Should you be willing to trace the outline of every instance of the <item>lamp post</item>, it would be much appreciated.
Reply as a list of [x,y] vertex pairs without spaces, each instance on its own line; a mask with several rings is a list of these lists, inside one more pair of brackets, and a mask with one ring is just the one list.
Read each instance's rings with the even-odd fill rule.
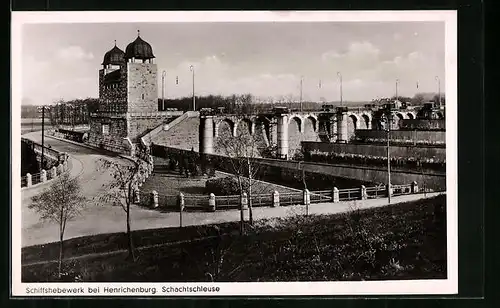
[[435,76],[436,81],[437,79],[438,85],[438,107],[441,108],[441,101],[440,86],[440,78],[437,76]]
[[303,111],[302,99],[303,83],[303,76],[301,76],[300,83],[300,102],[299,100],[300,106],[300,111]]
[[339,77],[340,83],[340,105],[342,108],[343,103],[343,99],[342,86],[342,74],[339,72],[337,72],[337,76]]
[[398,89],[399,79],[396,79],[396,102],[398,99]]
[[165,111],[164,96],[165,80],[166,72],[167,71],[163,70],[162,75],[162,111]]
[[195,98],[195,72],[193,64],[192,66],[191,64],[190,69],[192,72],[192,88],[193,104],[193,111],[196,111]]

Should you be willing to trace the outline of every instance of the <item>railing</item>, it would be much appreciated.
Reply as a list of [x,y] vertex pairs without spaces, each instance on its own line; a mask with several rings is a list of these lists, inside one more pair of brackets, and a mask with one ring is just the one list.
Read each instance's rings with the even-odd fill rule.
[[174,195],[158,195],[158,202],[160,207],[167,208],[177,208],[179,207],[178,200],[178,196]]
[[[63,164],[61,161],[58,165],[54,166],[56,167],[56,177],[65,172],[67,172],[72,169],[72,164],[70,159],[66,159],[68,160],[65,160],[67,165],[66,170],[61,171],[61,167],[59,166]],[[36,185],[42,183],[41,171],[40,173],[36,173],[31,175],[31,186]],[[46,170],[46,182],[55,179],[55,177],[53,177],[52,170],[50,170],[52,169]],[[22,176],[21,179],[21,187],[27,187],[28,183],[28,177],[26,176]]]
[[131,117],[136,117],[155,118],[161,118],[167,116],[179,115],[179,116],[183,114],[183,111],[161,111],[157,112],[131,112],[127,114]]
[[226,209],[233,208],[239,208],[240,206],[240,198],[242,198],[238,195],[231,195],[227,196],[216,196],[215,198],[216,206],[222,208]]
[[185,206],[186,208],[201,209],[206,209],[209,207],[208,196],[188,195],[187,194],[184,198]]
[[[43,148],[44,157],[52,159],[56,163],[51,167],[56,167],[56,176],[57,176],[66,171],[71,170],[72,166],[71,161],[66,153],[62,153],[58,151],[41,145],[29,139],[25,138],[21,138],[21,141],[30,145],[32,145],[35,152],[41,153]],[[42,183],[41,172],[37,173],[31,175],[31,186]],[[46,170],[46,176],[45,180],[47,181],[51,180],[55,178],[52,172],[52,168]],[[21,187],[28,187],[28,176],[21,176]],[[59,167],[66,162],[66,170],[60,171],[65,167]]]
[[352,189],[345,189],[339,190],[339,201],[343,201],[360,200],[361,198],[361,190],[358,188],[354,188]]
[[402,195],[411,193],[411,185],[392,185],[393,195],[394,196]]
[[32,185],[35,185],[41,183],[41,173],[36,173],[38,174],[33,174],[32,177]]
[[301,192],[297,193],[282,193],[279,195],[280,205],[293,205],[302,204],[303,202],[303,193]]
[[[344,201],[363,200],[387,197],[387,190],[385,184],[372,187],[364,187],[344,189],[339,190],[335,188],[330,190],[312,191],[311,192],[305,191],[281,193],[254,194],[246,199],[247,203],[251,199],[252,207],[275,206],[287,206],[324,203],[335,203]],[[183,195],[184,205],[184,210],[195,209],[214,211],[214,206],[209,204],[212,197],[215,202],[215,210],[239,209],[244,199],[239,195],[218,196],[200,195]],[[163,208],[170,208],[176,211],[180,211],[180,195],[168,195],[156,194],[158,198],[156,203],[153,199],[153,193],[139,192],[139,204],[145,206]],[[405,185],[392,185],[392,196],[406,195],[415,193],[432,192],[423,188],[419,190],[416,183]]]
[[[252,195],[251,197],[252,205],[253,207],[272,206],[273,204],[273,199],[271,194],[258,194],[256,195]],[[216,201],[217,203],[217,198]]]
[[372,199],[384,197],[387,195],[387,191],[385,185],[380,185],[382,186],[371,187],[367,187],[366,189],[367,197],[368,199]]
[[333,191],[331,190],[324,190],[322,191],[311,191],[310,194],[310,203],[314,203],[331,202],[333,201]]

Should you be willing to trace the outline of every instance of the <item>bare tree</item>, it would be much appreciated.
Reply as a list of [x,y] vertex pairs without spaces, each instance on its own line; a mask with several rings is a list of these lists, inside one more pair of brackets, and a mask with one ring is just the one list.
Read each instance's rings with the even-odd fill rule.
[[129,258],[135,261],[135,255],[133,241],[131,231],[131,211],[130,207],[133,202],[134,192],[138,187],[141,178],[146,172],[145,162],[139,159],[132,163],[128,163],[116,160],[100,159],[97,168],[106,170],[112,176],[114,180],[108,183],[103,185],[106,192],[96,197],[96,201],[118,205],[123,209],[126,214],[126,229]]
[[72,178],[67,172],[61,174],[51,185],[40,194],[32,197],[32,202],[28,207],[34,210],[41,215],[41,220],[56,222],[59,226],[59,252],[58,273],[59,279],[61,276],[63,253],[63,243],[67,222],[78,216],[85,203],[86,199],[81,193],[81,187],[77,178]]
[[[217,151],[228,158],[229,165],[232,173],[236,176],[238,183],[240,197],[242,196],[244,191],[243,186],[243,181],[248,181],[248,197],[249,219],[249,223],[253,225],[252,188],[255,184],[255,177],[259,170],[259,165],[255,160],[265,148],[259,147],[259,142],[257,134],[242,134],[235,136],[227,133],[222,135],[218,138],[215,146]],[[240,209],[241,233],[244,233],[244,214],[242,206]]]

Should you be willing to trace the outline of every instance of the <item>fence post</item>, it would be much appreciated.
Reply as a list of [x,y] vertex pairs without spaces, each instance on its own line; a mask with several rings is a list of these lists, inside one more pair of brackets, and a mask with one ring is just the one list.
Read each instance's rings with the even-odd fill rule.
[[177,201],[178,201],[178,204],[180,212],[182,212],[184,210],[185,204],[184,195],[183,193],[179,193]]
[[134,189],[134,202],[135,204],[139,204],[140,202],[140,191],[137,187],[135,188]]
[[178,196],[179,214],[179,226],[182,227],[182,212],[184,211],[185,205],[184,195],[181,191]]
[[32,185],[32,175],[29,173],[26,174],[27,187],[33,186]]
[[247,193],[244,192],[241,196],[240,200],[241,208],[244,209],[248,209],[248,202]]
[[158,206],[158,194],[154,189],[151,193],[152,201],[152,206],[153,208],[157,208]]
[[280,200],[279,193],[276,189],[272,194],[272,205],[273,207],[277,207],[280,206]]
[[310,191],[307,189],[306,188],[303,192],[303,204],[306,205],[310,205]]
[[53,179],[57,177],[57,170],[55,166],[54,165],[51,169],[52,176],[52,180]]
[[216,198],[214,194],[212,193],[210,193],[209,198],[209,206],[211,211],[215,212],[216,210]]
[[361,200],[366,200],[367,198],[367,191],[365,186],[363,185],[361,185]]
[[44,169],[42,169],[40,173],[40,182],[43,183],[47,181],[47,177],[46,170]]
[[388,195],[392,196],[393,194],[393,186],[389,184],[386,184],[386,196],[390,196]]
[[417,182],[415,181],[413,181],[411,185],[411,192],[413,193],[417,193],[419,192],[419,188]]
[[339,202],[339,191],[337,187],[335,187],[333,188],[333,192],[332,196],[333,200],[334,203]]

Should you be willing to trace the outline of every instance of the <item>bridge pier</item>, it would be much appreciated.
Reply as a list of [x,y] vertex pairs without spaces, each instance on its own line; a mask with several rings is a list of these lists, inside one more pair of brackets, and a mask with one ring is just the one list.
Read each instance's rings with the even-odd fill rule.
[[348,136],[347,127],[348,118],[347,113],[348,112],[339,110],[337,113],[337,141],[338,142],[346,143],[348,140],[347,141]]
[[200,116],[200,133],[199,135],[200,153],[205,154],[213,154],[214,127],[213,116],[208,115]]
[[289,148],[288,127],[288,116],[286,115],[280,115],[278,118],[277,132],[278,154],[280,157],[285,158],[283,157],[288,157]]

